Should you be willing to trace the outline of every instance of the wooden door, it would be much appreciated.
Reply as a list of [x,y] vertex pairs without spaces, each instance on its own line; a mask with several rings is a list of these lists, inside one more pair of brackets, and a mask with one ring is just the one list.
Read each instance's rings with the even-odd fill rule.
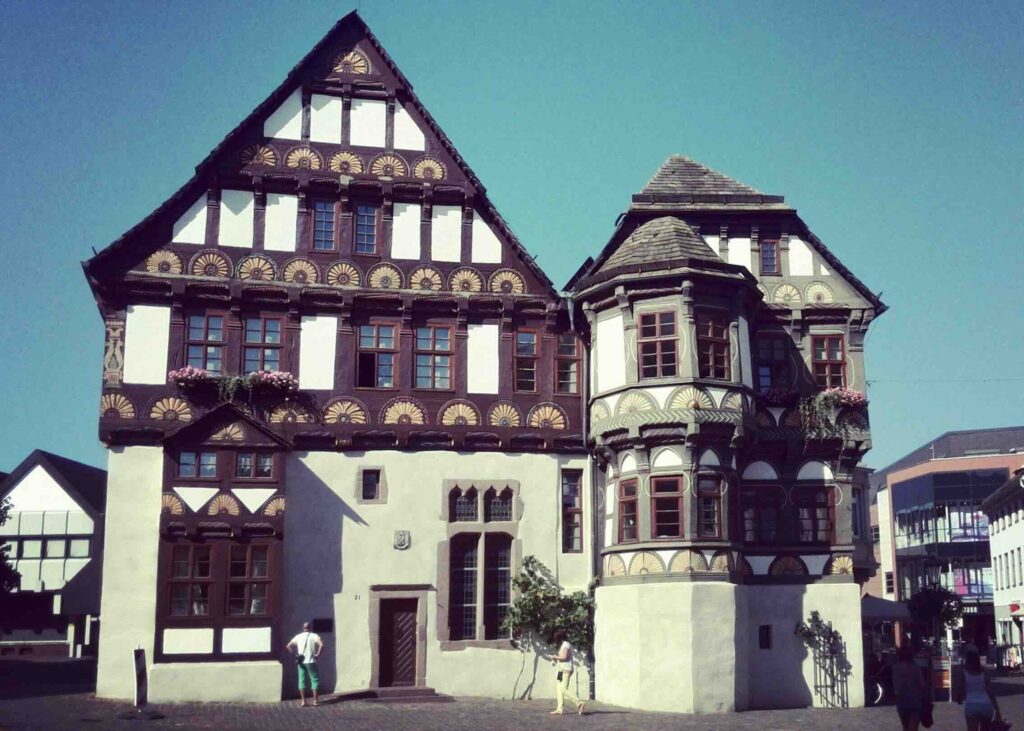
[[380,685],[385,687],[390,686],[414,686],[416,679],[417,609],[417,599],[382,600],[380,614]]

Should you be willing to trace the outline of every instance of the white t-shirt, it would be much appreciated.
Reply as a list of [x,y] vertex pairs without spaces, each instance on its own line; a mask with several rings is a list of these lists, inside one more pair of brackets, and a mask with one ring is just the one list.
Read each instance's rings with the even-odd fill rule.
[[559,650],[559,656],[564,655],[566,659],[561,662],[560,669],[565,672],[573,672],[573,649],[571,645],[568,641],[563,641],[563,642]]
[[317,642],[322,644],[321,636],[312,632],[302,632],[295,636],[289,643],[297,647],[296,652],[303,656],[303,664],[311,664],[316,662],[315,654]]

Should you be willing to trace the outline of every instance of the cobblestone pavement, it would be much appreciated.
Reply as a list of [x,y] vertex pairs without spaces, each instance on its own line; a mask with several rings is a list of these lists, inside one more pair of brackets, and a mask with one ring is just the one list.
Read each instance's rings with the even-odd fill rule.
[[[561,729],[603,729],[713,731],[836,731],[900,729],[894,707],[844,710],[805,709],[708,715],[689,715],[639,712],[593,703],[585,716],[550,717],[547,712],[552,708],[550,701],[506,701],[489,699],[457,698],[453,702],[383,703],[368,701],[351,701],[302,709],[292,702],[269,704],[185,704],[154,707],[166,717],[146,722],[121,720],[118,715],[131,709],[123,704],[97,700],[87,691],[48,695],[45,687],[27,688],[25,693],[12,693],[9,682],[7,688],[0,688],[0,729],[203,729],[309,731],[324,729],[404,731],[454,730],[523,731]],[[1005,717],[1015,725],[1015,731],[1024,730],[1024,681],[1017,679],[997,682]],[[935,709],[935,729],[964,729],[960,706],[940,702]]]

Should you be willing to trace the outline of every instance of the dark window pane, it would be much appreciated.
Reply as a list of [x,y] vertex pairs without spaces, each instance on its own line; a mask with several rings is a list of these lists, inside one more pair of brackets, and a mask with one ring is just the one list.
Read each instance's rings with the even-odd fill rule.
[[250,453],[238,453],[236,456],[236,477],[254,477],[254,472],[253,455]]
[[245,594],[246,586],[244,583],[232,583],[228,585],[228,591],[227,610],[229,615],[236,616],[245,615],[246,599]]
[[194,548],[194,559],[195,565],[193,575],[194,578],[211,578],[211,549],[207,546],[198,546]]
[[233,546],[231,549],[229,572],[230,578],[246,578],[248,573],[247,550],[245,546]]
[[172,560],[172,578],[190,578],[190,567],[189,548],[186,546],[178,546],[173,549]]
[[216,452],[203,452],[200,454],[199,477],[216,477]]
[[256,458],[256,477],[267,478],[272,477],[273,469],[273,456],[271,455],[259,454]]
[[380,470],[364,470],[362,473],[362,500],[376,500],[379,494]]
[[268,549],[264,546],[255,546],[251,548],[250,578],[266,578],[268,575]]
[[173,584],[171,587],[171,598],[170,613],[174,616],[188,616],[190,584]]

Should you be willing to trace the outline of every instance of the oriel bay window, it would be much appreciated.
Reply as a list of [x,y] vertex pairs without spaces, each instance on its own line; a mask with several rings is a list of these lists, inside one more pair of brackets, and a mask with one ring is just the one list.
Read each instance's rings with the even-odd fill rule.
[[697,340],[699,374],[701,378],[711,378],[725,380],[730,380],[730,362],[729,321],[723,316],[707,313],[701,313],[696,316]]
[[223,375],[224,335],[224,317],[220,315],[189,315],[187,319],[186,364],[194,368],[205,369],[212,375]]
[[331,201],[315,201],[313,213],[313,249],[317,251],[331,251],[335,249],[335,203]]
[[700,475],[697,480],[697,531],[699,536],[703,538],[722,538],[722,478],[718,476]]
[[832,497],[833,493],[832,489],[826,486],[818,487],[796,487],[791,492],[791,498],[797,510],[798,526],[798,540],[803,543],[831,543],[833,539],[834,509]]
[[676,314],[671,311],[641,314],[639,318],[639,330],[638,341],[640,372],[640,377],[647,379],[676,376],[678,365]]
[[816,384],[822,388],[845,387],[845,357],[843,337],[839,335],[812,337],[812,349],[813,371]]
[[558,334],[557,339],[556,378],[556,393],[575,394],[579,392],[579,347],[578,340],[574,334]]
[[359,330],[357,371],[357,386],[363,388],[393,388],[395,384],[395,363],[397,352],[394,325],[371,325],[360,325]]
[[777,542],[779,520],[785,497],[783,490],[777,484],[745,488],[742,493],[744,542],[751,544],[773,544]]
[[651,477],[651,486],[652,501],[651,510],[651,538],[680,538],[684,536],[683,481],[682,477]]
[[247,373],[258,371],[276,371],[281,370],[282,330],[281,320],[273,318],[253,317],[246,317],[244,323],[243,371]]
[[451,329],[447,327],[416,327],[415,388],[446,390],[451,389],[451,370],[452,352]]
[[618,524],[619,542],[629,542],[638,540],[637,489],[637,480],[624,480],[619,483],[618,508],[617,512]]
[[515,337],[514,379],[515,379],[515,391],[535,392],[537,384],[537,333],[532,331],[517,331]]

